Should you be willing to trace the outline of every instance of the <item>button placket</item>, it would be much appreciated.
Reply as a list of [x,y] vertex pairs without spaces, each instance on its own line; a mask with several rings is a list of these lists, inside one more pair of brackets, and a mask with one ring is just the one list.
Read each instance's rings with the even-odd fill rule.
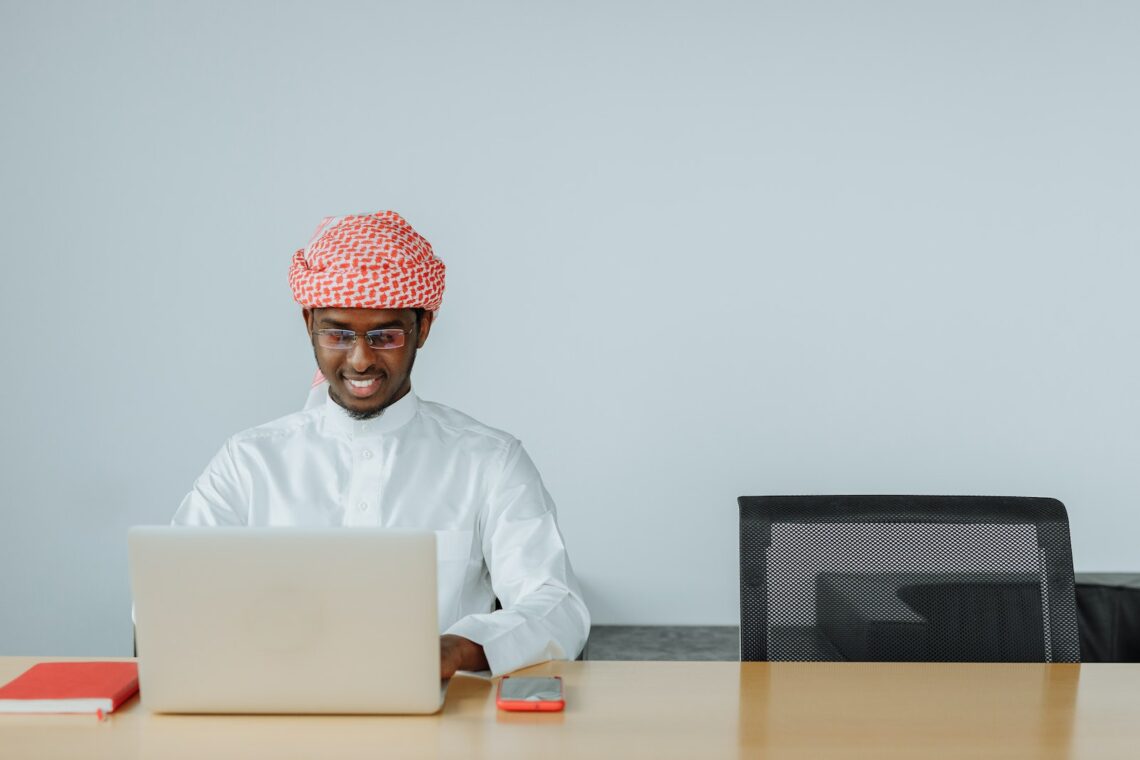
[[347,497],[346,525],[374,526],[380,524],[379,503],[380,477],[382,468],[375,438],[370,440],[355,436],[352,442],[353,469],[352,486]]

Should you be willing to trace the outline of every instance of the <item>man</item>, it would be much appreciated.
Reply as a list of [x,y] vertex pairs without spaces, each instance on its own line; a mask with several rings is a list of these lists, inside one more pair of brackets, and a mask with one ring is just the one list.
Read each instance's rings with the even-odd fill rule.
[[534,465],[518,440],[445,406],[420,400],[410,386],[416,352],[427,342],[444,290],[444,266],[425,239],[395,212],[324,219],[307,247],[294,255],[288,279],[302,313],[327,395],[320,404],[232,436],[211,462],[175,513],[175,525],[320,526],[368,526],[429,529],[437,532],[441,678],[463,669],[505,672],[548,659],[572,659],[581,651],[589,631],[589,617],[557,526],[554,505]]

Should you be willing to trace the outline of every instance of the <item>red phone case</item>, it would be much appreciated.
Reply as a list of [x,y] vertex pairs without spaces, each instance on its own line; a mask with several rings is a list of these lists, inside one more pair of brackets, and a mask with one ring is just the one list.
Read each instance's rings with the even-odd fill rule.
[[[497,688],[496,703],[499,709],[510,711],[534,711],[555,712],[564,710],[565,699],[551,700],[522,700],[504,699],[502,695],[502,687],[504,682],[508,680],[511,676],[504,676],[500,681]],[[559,681],[561,690],[561,676],[552,676]]]

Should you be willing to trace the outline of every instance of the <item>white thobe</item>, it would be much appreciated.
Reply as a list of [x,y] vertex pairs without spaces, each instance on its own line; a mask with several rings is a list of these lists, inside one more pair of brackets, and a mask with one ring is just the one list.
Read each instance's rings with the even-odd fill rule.
[[[174,525],[295,526],[299,527],[356,526],[434,530],[437,536],[439,622],[442,633],[456,634],[482,645],[493,674],[506,672],[549,659],[572,659],[584,648],[590,620],[556,520],[555,507],[535,467],[518,440],[443,405],[422,401],[411,392],[371,420],[354,420],[333,400],[232,436],[194,484],[173,518]],[[503,609],[492,612],[497,597]]]

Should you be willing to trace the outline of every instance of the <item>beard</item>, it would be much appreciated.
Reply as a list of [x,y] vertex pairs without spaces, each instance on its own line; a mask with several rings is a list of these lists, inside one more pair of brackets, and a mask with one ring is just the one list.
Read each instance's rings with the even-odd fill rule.
[[333,399],[343,408],[350,418],[359,421],[369,420],[380,416],[390,404],[386,404],[374,410],[354,410],[345,406],[341,402],[334,394]]

